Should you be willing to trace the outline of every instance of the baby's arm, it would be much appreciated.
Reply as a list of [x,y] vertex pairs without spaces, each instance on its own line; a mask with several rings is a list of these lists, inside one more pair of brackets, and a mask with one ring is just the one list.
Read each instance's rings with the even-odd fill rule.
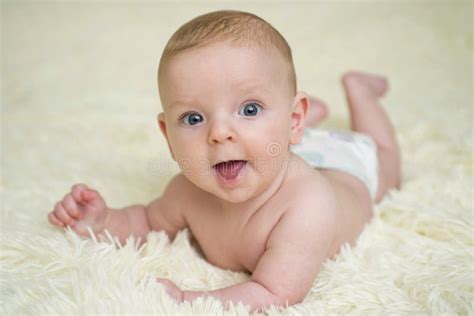
[[272,231],[267,241],[266,250],[260,259],[253,273],[250,281],[242,283],[229,287],[208,292],[184,291],[181,299],[191,301],[196,297],[207,294],[217,298],[223,302],[232,301],[236,303],[240,301],[250,305],[252,311],[268,305],[291,305],[301,302],[311,287],[313,282],[328,254],[329,249],[335,233],[335,214],[336,202],[329,187],[316,193],[313,186],[307,193],[305,199],[298,205],[286,211]]
[[140,238],[141,242],[146,241],[147,234],[152,230],[164,230],[173,238],[179,230],[185,228],[185,222],[179,211],[180,207],[176,205],[176,189],[178,176],[176,176],[167,187],[163,195],[152,202],[148,206],[142,205],[134,205],[119,209],[112,209],[107,207],[105,202],[100,193],[87,187],[85,184],[77,184],[73,186],[70,193],[66,194],[62,201],[57,202],[54,209],[47,217],[52,224],[61,227],[68,225],[78,234],[85,237],[90,236],[86,227],[91,227],[92,231],[97,235],[102,234],[106,230],[114,236],[118,238],[121,243],[125,243],[126,239],[132,235],[137,238]]

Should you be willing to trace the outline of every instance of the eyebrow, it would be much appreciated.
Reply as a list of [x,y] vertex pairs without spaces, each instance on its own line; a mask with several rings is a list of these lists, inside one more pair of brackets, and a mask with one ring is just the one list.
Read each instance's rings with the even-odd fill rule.
[[269,90],[267,86],[264,82],[256,82],[258,83],[249,84],[243,83],[236,86],[243,92],[262,91],[267,91]]
[[169,108],[175,108],[181,106],[185,106],[191,104],[196,104],[197,101],[195,100],[190,99],[188,100],[178,100],[173,102],[169,104]]

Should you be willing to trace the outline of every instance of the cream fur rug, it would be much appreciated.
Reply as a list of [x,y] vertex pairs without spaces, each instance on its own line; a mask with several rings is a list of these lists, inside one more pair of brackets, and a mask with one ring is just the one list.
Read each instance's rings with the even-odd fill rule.
[[[117,249],[112,243],[80,239],[72,233],[53,228],[47,223],[46,215],[75,182],[85,182],[101,191],[112,208],[148,202],[161,193],[166,183],[177,171],[155,122],[156,115],[160,110],[156,87],[155,73],[162,47],[177,27],[196,15],[216,9],[231,8],[251,11],[265,18],[283,33],[293,48],[300,88],[327,101],[333,113],[323,127],[343,128],[348,126],[344,97],[339,79],[345,70],[358,69],[387,75],[392,88],[383,102],[396,127],[403,154],[403,190],[393,193],[378,206],[378,213],[362,234],[355,248],[345,248],[333,261],[327,261],[304,302],[282,311],[270,310],[269,314],[474,314],[473,162],[472,45],[472,3],[459,1],[381,2],[374,1],[327,2],[220,4],[109,2],[2,2],[2,198],[0,254],[2,315],[38,314],[190,314],[222,313],[222,305],[211,298],[181,305],[174,304],[154,280],[158,277],[169,277],[184,289],[215,289],[246,280],[247,275],[218,269],[205,262],[189,243],[190,232],[184,231],[172,245],[163,233],[151,233],[147,244],[139,250],[132,243]],[[232,307],[228,314],[247,314],[245,306]]]

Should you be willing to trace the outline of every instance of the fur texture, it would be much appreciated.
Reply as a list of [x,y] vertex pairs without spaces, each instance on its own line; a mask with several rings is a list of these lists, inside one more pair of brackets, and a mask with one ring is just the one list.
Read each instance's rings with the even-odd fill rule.
[[[155,78],[160,53],[166,41],[177,27],[196,15],[216,9],[231,8],[250,11],[268,20],[286,37],[293,50],[300,88],[325,100],[330,104],[332,114],[322,127],[347,128],[347,114],[339,78],[345,70],[358,69],[387,75],[392,87],[383,102],[395,125],[403,154],[403,186],[401,191],[394,191],[377,206],[377,213],[360,237],[355,247],[344,247],[336,258],[327,261],[303,302],[283,310],[269,308],[269,315],[330,314],[474,314],[474,288],[472,82],[472,2],[360,2],[276,3],[254,2],[242,5],[147,3],[82,2],[57,4],[38,2],[24,3],[2,1],[2,135],[2,201],[0,255],[1,278],[0,315],[36,314],[194,314],[223,313],[222,304],[211,298],[202,298],[191,304],[176,305],[155,281],[156,276],[170,278],[183,289],[215,289],[246,280],[248,275],[221,270],[207,263],[192,246],[190,231],[183,231],[171,245],[163,232],[150,233],[147,243],[138,250],[133,240],[123,247],[117,247],[111,237],[107,240],[81,240],[74,233],[53,228],[46,220],[46,215],[75,182],[84,182],[102,192],[110,207],[120,207],[136,203],[147,203],[160,194],[169,179],[178,171],[156,124],[156,114],[160,111]],[[230,308],[226,314],[247,314],[246,306],[239,304]]]

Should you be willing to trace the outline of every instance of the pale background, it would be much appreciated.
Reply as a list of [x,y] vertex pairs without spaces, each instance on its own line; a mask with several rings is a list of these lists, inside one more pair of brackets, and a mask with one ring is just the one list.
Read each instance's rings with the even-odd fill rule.
[[[164,185],[177,171],[155,121],[160,107],[156,86],[156,71],[161,52],[167,40],[181,24],[200,14],[219,9],[237,9],[252,12],[266,19],[284,35],[292,48],[298,77],[298,88],[328,101],[332,114],[323,127],[347,128],[347,113],[340,78],[345,71],[356,69],[382,74],[388,77],[392,88],[383,102],[395,125],[403,153],[403,189],[380,205],[380,211],[361,239],[361,244],[341,257],[340,265],[323,271],[301,311],[340,312],[461,312],[473,311],[472,268],[467,267],[473,263],[473,187],[472,2],[454,1],[284,1],[196,2],[80,1],[75,2],[1,1],[2,153],[2,244],[2,299],[9,302],[2,307],[6,312],[21,311],[92,312],[113,310],[106,299],[94,301],[94,296],[85,299],[70,288],[76,286],[83,292],[92,283],[103,287],[93,269],[86,276],[80,268],[89,258],[77,248],[80,244],[47,224],[46,215],[75,182],[84,182],[101,191],[110,206],[119,207],[135,203],[147,203],[162,192]],[[197,256],[176,254],[173,266],[151,267],[146,272],[160,274],[204,289],[228,284],[231,273],[226,272],[212,282],[201,277],[193,281],[198,273],[179,264],[198,260]],[[145,305],[140,289],[125,287],[136,294],[127,302],[119,300],[117,311],[133,311]],[[106,268],[112,262],[122,262],[115,268],[125,273],[131,269],[116,253],[96,262]],[[352,277],[364,270],[368,278],[354,283]],[[86,250],[97,251],[97,245],[87,244]],[[353,292],[375,295],[356,298]],[[120,284],[111,284],[112,289],[123,289]],[[382,292],[387,297],[372,299]],[[63,296],[71,299],[62,306]],[[210,266],[204,271],[218,271]],[[344,266],[348,261],[356,267]],[[75,261],[66,261],[74,254]],[[381,273],[374,281],[369,278]],[[78,270],[82,278],[75,279]]]

